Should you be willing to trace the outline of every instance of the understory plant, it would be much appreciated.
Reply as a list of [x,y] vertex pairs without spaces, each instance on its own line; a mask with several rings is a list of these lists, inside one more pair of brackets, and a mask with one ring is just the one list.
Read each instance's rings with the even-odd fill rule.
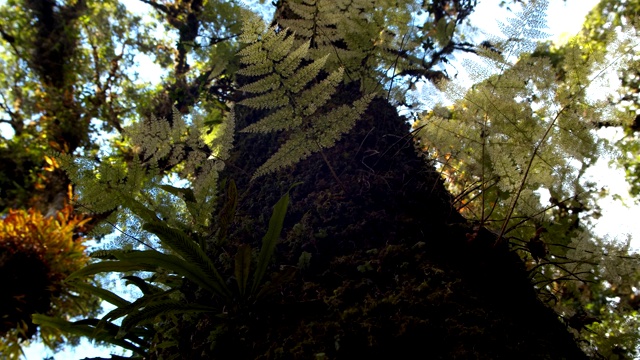
[[[0,221],[0,276],[5,286],[0,297],[0,313],[2,320],[0,324],[0,352],[10,358],[18,358],[22,351],[20,345],[21,341],[29,340],[36,332],[37,328],[29,316],[36,311],[50,316],[90,316],[96,313],[98,305],[95,299],[88,295],[75,292],[64,280],[69,274],[80,269],[88,263],[89,259],[85,253],[84,237],[76,235],[82,233],[85,225],[90,219],[80,214],[74,214],[72,206],[66,205],[54,216],[47,216],[34,208],[27,210],[11,210]],[[42,341],[54,348],[60,344],[61,334],[54,329],[40,330]],[[71,338],[71,342],[76,342],[78,338]]]
[[[134,200],[130,199],[145,222],[142,228],[158,238],[164,251],[153,250],[102,250],[94,252],[90,257],[99,260],[71,274],[66,281],[80,291],[97,296],[116,307],[100,318],[90,318],[74,321],[70,321],[42,314],[33,315],[33,322],[45,328],[55,328],[65,333],[87,337],[95,341],[114,345],[133,352],[132,358],[144,358],[150,351],[171,353],[175,357],[180,356],[176,349],[170,349],[178,344],[169,336],[183,317],[207,314],[224,328],[226,324],[251,315],[248,309],[254,304],[261,302],[295,274],[296,268],[290,267],[270,273],[270,282],[263,282],[281,232],[290,197],[288,191],[275,205],[270,218],[267,232],[262,239],[262,246],[257,254],[248,244],[235,244],[228,239],[226,243],[236,248],[232,269],[215,260],[222,254],[217,251],[208,254],[196,235],[166,225],[150,211]],[[124,280],[138,288],[142,296],[132,301],[126,300],[115,293],[104,288],[86,284],[84,280],[94,274],[125,273]],[[187,299],[182,289],[197,285],[200,296],[196,299]],[[229,188],[236,188],[232,181]]]

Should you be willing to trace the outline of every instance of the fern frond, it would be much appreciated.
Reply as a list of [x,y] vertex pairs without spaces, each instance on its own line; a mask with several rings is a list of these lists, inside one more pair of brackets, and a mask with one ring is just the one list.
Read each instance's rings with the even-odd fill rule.
[[152,303],[161,301],[166,300],[168,295],[175,292],[177,289],[172,289],[160,292],[153,294],[145,295],[139,298],[132,302],[116,308],[104,315],[100,321],[101,324],[107,323],[114,320],[118,319],[131,313]]
[[283,77],[287,78],[291,76],[298,68],[303,59],[306,57],[309,51],[310,41],[305,41],[295,50],[289,54],[280,62],[275,65],[275,71],[282,75]]
[[143,308],[133,312],[125,317],[122,322],[121,328],[117,336],[118,337],[122,337],[129,331],[138,326],[153,322],[158,317],[173,314],[200,313],[207,312],[213,312],[218,311],[212,307],[194,304],[186,304],[182,301],[166,300],[167,301],[156,302],[149,304]]
[[252,179],[278,170],[291,165],[305,159],[315,152],[323,148],[327,148],[334,145],[341,135],[349,131],[368,106],[374,95],[370,94],[363,97],[355,102],[351,105],[343,105],[317,118],[311,125],[311,130],[302,131],[293,133],[290,137],[276,152],[276,153],[257,169]]
[[[371,97],[367,96],[353,103],[330,110],[324,108],[335,93],[339,85],[343,80],[344,70],[341,66],[329,72],[323,79],[319,79],[321,72],[325,70],[330,54],[326,54],[306,60],[314,38],[304,41],[296,48],[292,50],[294,35],[284,29],[277,34],[273,28],[258,36],[247,36],[256,42],[245,47],[239,54],[242,63],[248,65],[240,73],[261,76],[262,78],[243,86],[241,90],[256,95],[244,99],[239,104],[258,110],[272,110],[263,118],[241,130],[245,132],[260,132],[289,131],[289,138],[264,165],[258,168],[253,178],[292,164],[305,158],[324,147],[332,146],[342,134],[347,132],[366,108]],[[325,7],[335,10],[329,3],[304,0],[304,4],[286,3],[295,8],[294,12],[312,11]],[[330,28],[338,20],[330,18],[318,20],[315,14],[300,16],[304,21],[319,21]],[[327,28],[327,33],[334,33]]]
[[238,74],[246,76],[254,76],[252,77],[260,76],[268,74],[272,72],[274,68],[274,64],[265,62],[256,64],[244,67],[237,71],[237,75]]
[[216,269],[213,263],[199,245],[183,232],[177,229],[170,228],[160,223],[148,223],[143,226],[144,229],[157,235],[164,244],[185,259],[188,263],[193,265],[199,269],[201,273],[205,274],[209,284],[219,295],[226,296],[231,295],[222,278]]
[[263,93],[268,92],[272,90],[278,89],[281,85],[279,82],[281,77],[277,74],[271,74],[255,82],[243,86],[238,90],[250,93]]
[[262,246],[259,254],[257,266],[253,280],[252,289],[252,293],[255,293],[264,276],[266,269],[275,249],[275,247],[279,239],[287,209],[290,197],[288,191],[275,205],[269,221],[269,226],[267,232],[262,240]]
[[263,46],[268,50],[268,57],[272,62],[277,63],[281,61],[286,56],[290,53],[295,39],[293,35],[286,30],[277,32],[275,26],[272,30],[267,33],[267,35],[275,34],[275,36],[265,36],[264,42]]
[[229,111],[223,119],[222,123],[219,125],[220,127],[214,137],[210,141],[205,138],[205,142],[209,145],[212,150],[214,156],[220,161],[225,161],[229,158],[231,149],[233,145],[235,130],[235,117],[234,104],[228,103]]
[[313,19],[313,15],[316,10],[315,1],[307,1],[305,0],[300,3],[293,1],[287,1],[287,5],[291,11],[302,19],[309,20]]
[[34,314],[32,317],[34,323],[42,326],[56,328],[66,333],[89,338],[98,341],[103,341],[123,348],[134,352],[141,355],[146,355],[144,348],[135,345],[123,339],[113,336],[106,330],[96,329],[98,328],[88,325],[76,323],[57,318],[39,314]]
[[242,30],[239,37],[239,41],[243,43],[250,44],[257,42],[265,31],[266,25],[262,18],[258,15],[252,12],[246,12],[243,21],[242,26]]
[[297,106],[302,109],[302,115],[309,116],[313,114],[328,102],[331,97],[335,94],[337,87],[341,82],[343,78],[344,68],[340,68],[333,72],[325,79],[314,85],[310,88],[302,92],[297,99]]
[[313,135],[319,146],[323,148],[327,148],[331,147],[340,139],[341,135],[349,131],[360,117],[364,113],[375,96],[375,94],[369,94],[364,96],[350,105],[343,105],[320,117],[320,119],[313,124]]
[[252,178],[254,180],[259,177],[279,170],[294,164],[309,157],[314,152],[309,144],[312,143],[312,138],[303,132],[296,132],[290,136],[288,140],[263,164],[256,170]]
[[155,286],[141,278],[137,276],[129,275],[131,276],[125,276],[121,278],[126,281],[126,285],[133,284],[139,288],[143,295],[150,295],[158,293],[162,291],[162,289],[156,286]]
[[282,78],[284,83],[290,93],[296,94],[310,82],[317,77],[320,71],[324,66],[329,56],[330,55],[326,55],[318,59],[309,64],[298,69],[291,77],[287,78]]
[[219,275],[204,272],[199,265],[188,262],[177,256],[165,254],[155,251],[136,251],[120,255],[121,262],[133,263],[153,269],[145,271],[151,271],[158,268],[163,268],[174,272],[185,277],[202,288],[215,294],[225,297],[230,294],[224,282],[220,283]]
[[240,104],[256,109],[260,110],[269,109],[274,109],[282,107],[288,105],[290,100],[283,88],[276,89],[278,90],[273,90],[268,93],[254,97],[245,99],[240,102]]
[[292,107],[283,107],[261,119],[257,122],[248,126],[241,131],[244,132],[254,133],[287,130],[298,127],[302,124],[303,120],[301,116],[296,116]]
[[101,262],[90,264],[79,270],[69,275],[68,280],[79,278],[82,278],[100,273],[111,272],[120,272],[143,271],[154,271],[157,267],[157,265],[139,263],[131,261],[101,261]]
[[130,304],[130,302],[122,298],[116,294],[108,290],[91,285],[81,282],[73,282],[72,286],[82,291],[90,293],[92,295],[100,297],[101,299],[110,303],[117,307],[121,307]]

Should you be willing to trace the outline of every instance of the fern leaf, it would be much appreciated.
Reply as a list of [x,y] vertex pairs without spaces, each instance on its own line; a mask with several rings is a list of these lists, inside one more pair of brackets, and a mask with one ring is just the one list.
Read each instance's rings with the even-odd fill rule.
[[196,202],[196,199],[192,189],[176,187],[171,185],[165,184],[163,184],[158,187],[172,194],[181,198],[186,202]]
[[289,54],[280,62],[275,65],[275,70],[284,77],[290,77],[295,71],[299,67],[302,60],[307,54],[309,50],[310,45],[310,41],[305,41],[295,50]]
[[275,247],[279,239],[287,209],[290,197],[288,191],[275,205],[269,222],[269,226],[267,232],[263,238],[262,245],[258,259],[257,267],[254,275],[252,287],[252,293],[255,293],[266,271],[266,269],[275,249]]
[[280,88],[280,89],[272,91],[268,93],[254,97],[245,99],[240,102],[240,104],[256,109],[260,110],[265,109],[274,109],[282,107],[288,105],[290,100],[284,90],[285,89]]
[[102,323],[106,323],[117,319],[127,315],[154,302],[157,302],[166,299],[168,295],[176,291],[176,289],[172,289],[158,293],[149,295],[145,295],[140,298],[136,299],[135,301],[124,306],[122,306],[112,310],[103,316],[103,318],[99,321]]
[[[288,140],[255,172],[253,179],[306,158],[314,152],[335,143],[340,136],[350,129],[371,100],[371,97],[330,111],[324,108],[335,93],[339,84],[343,81],[344,71],[343,67],[335,67],[333,71],[326,71],[327,63],[332,54],[342,49],[322,49],[323,55],[310,54],[310,48],[320,51],[322,47],[320,43],[327,45],[342,38],[337,26],[352,6],[360,12],[372,5],[339,3],[340,5],[325,1],[305,1],[301,2],[290,1],[286,3],[301,22],[292,21],[294,36],[287,30],[276,31],[275,27],[255,36],[256,26],[248,26],[245,31],[253,31],[245,38],[255,41],[240,51],[241,63],[247,66],[240,70],[241,74],[259,75],[263,77],[244,86],[241,90],[258,95],[243,99],[239,104],[258,110],[272,110],[266,116],[241,130],[245,132],[262,132],[289,131]],[[306,37],[303,33],[311,29],[310,36],[293,50],[294,38]],[[327,77],[319,81],[319,75],[323,69],[327,72]]]
[[158,287],[154,286],[140,277],[131,275],[132,276],[125,276],[121,278],[126,280],[126,285],[133,284],[139,288],[143,295],[150,295],[158,293],[162,290]]
[[288,130],[300,126],[302,123],[302,119],[300,116],[296,116],[292,107],[284,107],[274,112],[255,123],[248,126],[241,130],[241,132],[257,133],[260,132],[268,132],[284,130]]
[[[270,36],[266,38],[263,45],[268,51],[268,58],[275,63],[280,62],[283,58],[289,54],[294,43],[294,37],[286,29],[277,33],[276,32],[276,36]],[[269,31],[268,35],[269,34],[273,34],[275,31],[275,27]]]
[[277,74],[271,74],[259,80],[242,87],[238,90],[250,93],[264,93],[273,90],[277,89],[281,86],[280,81],[280,76]]
[[135,327],[152,322],[159,316],[174,314],[197,313],[210,312],[214,312],[217,310],[212,307],[194,304],[186,304],[182,301],[166,300],[149,304],[142,309],[136,311],[128,315],[123,319],[121,327],[117,337],[122,337],[129,331]]
[[239,41],[243,43],[254,43],[258,41],[260,37],[265,31],[266,26],[264,22],[261,17],[256,14],[250,12],[245,14],[248,15],[243,19],[242,30],[239,37]]
[[88,293],[92,295],[97,296],[106,301],[118,307],[125,306],[131,303],[116,294],[108,290],[91,285],[81,282],[75,282],[70,285],[80,290]]
[[216,269],[213,263],[197,243],[190,238],[182,231],[168,227],[160,223],[147,223],[142,227],[147,231],[154,233],[163,243],[177,253],[189,263],[197,267],[201,272],[205,274],[209,284],[216,292],[222,296],[230,296],[230,292],[226,286],[224,281]]
[[320,147],[325,148],[331,147],[339,140],[341,135],[351,130],[358,118],[365,112],[375,95],[369,94],[356,101],[351,105],[343,105],[325,115],[318,121],[314,122],[314,137]]
[[231,180],[227,188],[226,200],[218,216],[219,222],[218,240],[221,244],[226,240],[229,229],[233,221],[235,216],[238,203],[238,194],[236,185],[234,180]]
[[41,326],[45,326],[54,328],[66,333],[89,338],[98,341],[103,341],[123,348],[144,356],[146,353],[143,348],[135,345],[129,342],[110,335],[108,331],[104,330],[84,324],[80,324],[40,314],[34,314],[32,317],[33,323]]
[[252,178],[252,181],[259,177],[276,171],[282,168],[290,166],[309,157],[313,152],[309,144],[312,143],[312,138],[303,132],[298,132],[291,135],[289,139],[263,164],[256,170]]
[[288,88],[290,92],[297,93],[310,82],[317,77],[320,71],[325,65],[329,55],[326,55],[303,67],[296,71],[294,75],[287,79],[284,79],[285,84]]
[[312,37],[314,33],[313,28],[313,19],[280,19],[279,22],[281,24],[285,27],[292,29],[295,29],[295,33],[300,36],[304,38],[308,39]]
[[268,63],[272,64],[272,62],[268,60],[268,53],[265,51],[263,42],[256,42],[247,46],[238,52],[238,55],[242,64],[249,65],[263,64]]
[[303,19],[310,20],[314,18],[314,14],[316,10],[315,2],[300,3],[293,1],[287,1],[287,5],[292,11],[294,13],[298,16]]
[[305,159],[315,152],[323,148],[327,148],[333,146],[343,133],[348,132],[353,126],[355,122],[368,106],[369,102],[373,99],[373,95],[367,95],[356,101],[352,106],[346,105],[341,106],[322,116],[312,123],[312,131],[298,132],[291,135],[289,139],[262,165],[257,169],[252,178],[252,180],[258,177],[278,170]]
[[240,296],[244,296],[247,286],[249,276],[251,259],[251,247],[245,244],[241,244],[238,248],[235,258],[234,274],[236,279]]
[[274,64],[261,62],[256,64],[244,67],[237,71],[238,74],[245,76],[253,76],[253,77],[266,75],[272,72],[274,68]]
[[331,73],[327,78],[310,88],[302,92],[298,99],[297,105],[303,109],[302,113],[307,116],[312,115],[318,109],[325,105],[329,99],[333,96],[336,91],[337,87],[342,80],[344,71],[343,68],[339,68],[339,69]]
[[137,262],[125,261],[102,261],[94,264],[90,264],[79,270],[69,275],[68,280],[79,278],[106,272],[119,272],[142,271],[153,271],[158,267],[153,265],[136,263]]

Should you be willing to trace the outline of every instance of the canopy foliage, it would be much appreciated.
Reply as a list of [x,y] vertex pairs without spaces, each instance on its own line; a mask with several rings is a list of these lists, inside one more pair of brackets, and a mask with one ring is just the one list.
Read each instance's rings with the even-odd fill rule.
[[[239,356],[271,354],[272,356],[349,355],[351,340],[339,321],[316,319],[301,330],[286,322],[272,335],[292,334],[284,345],[250,338],[261,335],[260,319],[287,319],[283,307],[292,306],[292,313],[338,312],[341,319],[358,319],[354,328],[383,350],[374,316],[388,307],[404,308],[399,294],[421,304],[420,297],[449,299],[430,279],[445,279],[437,240],[416,241],[424,221],[435,233],[467,238],[459,245],[460,260],[488,240],[491,254],[518,254],[531,282],[513,285],[524,293],[534,287],[540,299],[555,310],[590,356],[634,356],[640,340],[637,334],[638,260],[627,243],[608,242],[591,233],[591,219],[598,218],[599,189],[582,176],[603,152],[613,149],[593,132],[598,126],[625,126],[624,152],[637,153],[636,125],[630,112],[636,110],[637,74],[621,71],[624,111],[590,99],[587,90],[617,56],[631,69],[636,62],[635,34],[616,40],[615,27],[635,28],[632,15],[638,7],[628,1],[603,0],[585,22],[585,31],[562,47],[537,41],[543,38],[545,1],[508,2],[520,10],[502,26],[504,35],[482,40],[469,21],[477,1],[281,0],[272,4],[273,18],[265,21],[263,7],[230,1],[141,0],[145,13],[134,13],[118,0],[9,0],[0,7],[0,109],[5,127],[0,141],[0,210],[5,214],[0,230],[3,272],[21,256],[43,268],[41,273],[32,272],[45,283],[38,302],[15,306],[19,316],[3,322],[0,352],[17,357],[20,341],[29,340],[41,324],[40,336],[51,348],[61,345],[63,332],[73,342],[78,335],[133,351],[134,356],[176,355],[185,347],[183,334],[206,328],[203,344],[192,344],[192,349],[223,358],[231,348]],[[415,110],[421,101],[412,90],[429,81],[450,97],[450,102],[424,112],[415,111],[412,132],[404,128],[406,121],[389,114],[391,106]],[[289,189],[300,178],[313,178],[300,168],[319,163],[332,177],[300,186],[315,202],[292,209],[293,223],[285,223]],[[99,285],[92,276],[99,273],[118,273],[143,296],[130,301]],[[362,205],[370,219],[350,218],[348,224],[332,225],[331,207],[367,194]],[[436,194],[423,204],[433,219],[419,220],[418,209],[405,199],[390,201],[388,209],[380,206],[385,193],[422,199],[427,185]],[[361,224],[393,222],[393,243],[380,243]],[[405,328],[420,328],[428,320],[400,315],[389,327],[402,339]],[[350,269],[351,279],[321,279],[321,266]],[[475,85],[467,89],[449,73],[458,66],[471,75]],[[90,238],[104,240],[90,264],[83,245]],[[349,228],[372,237],[351,250]],[[99,319],[96,296],[117,307]],[[377,286],[360,307],[351,293]],[[453,199],[429,176],[435,169],[443,176]],[[632,185],[638,185],[635,159],[626,160]],[[378,129],[384,117],[396,117],[395,129]],[[429,278],[402,278],[411,266]],[[455,216],[439,214],[452,204],[468,223]],[[414,147],[428,160],[413,164]],[[266,212],[251,196],[276,206]],[[369,148],[369,135],[386,149]],[[317,332],[337,335],[330,345]],[[360,214],[358,210],[336,209],[338,215]],[[503,294],[483,281],[486,293]],[[352,149],[344,143],[364,133]],[[394,201],[405,205],[393,218]]]

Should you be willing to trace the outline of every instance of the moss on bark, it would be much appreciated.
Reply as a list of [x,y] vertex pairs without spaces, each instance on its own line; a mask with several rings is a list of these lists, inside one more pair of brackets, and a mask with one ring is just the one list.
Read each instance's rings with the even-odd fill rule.
[[[296,278],[281,286],[278,293],[263,301],[245,307],[222,326],[211,316],[183,323],[181,351],[185,358],[288,359],[419,358],[442,359],[575,359],[586,358],[555,313],[539,301],[519,257],[506,246],[495,246],[496,236],[487,230],[473,228],[451,207],[451,198],[433,165],[425,162],[414,148],[408,123],[383,99],[375,99],[354,129],[334,147],[315,154],[291,168],[249,183],[252,172],[274,151],[281,139],[274,135],[239,134],[227,177],[236,181],[241,197],[229,245],[247,243],[256,248],[265,231],[272,206],[291,184],[302,182],[292,193],[292,203],[285,222],[285,228],[271,270],[275,272],[282,266],[298,267]],[[254,120],[257,114],[238,108],[238,127],[242,128]],[[342,89],[344,98],[356,98],[354,89]]]

